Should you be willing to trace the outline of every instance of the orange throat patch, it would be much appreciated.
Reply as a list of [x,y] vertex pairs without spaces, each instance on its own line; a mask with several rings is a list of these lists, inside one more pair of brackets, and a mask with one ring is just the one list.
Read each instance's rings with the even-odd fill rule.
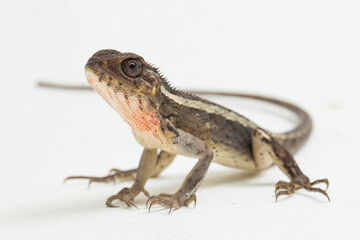
[[157,145],[162,145],[166,142],[164,134],[161,130],[160,125],[160,120],[156,113],[149,110],[149,106],[148,102],[144,101],[140,102],[138,97],[129,95],[125,96],[122,92],[119,91],[115,92],[112,88],[107,86],[105,82],[100,82],[91,74],[86,74],[88,81],[92,87],[124,120],[126,122],[130,125],[137,140],[141,145],[151,147],[160,147]]

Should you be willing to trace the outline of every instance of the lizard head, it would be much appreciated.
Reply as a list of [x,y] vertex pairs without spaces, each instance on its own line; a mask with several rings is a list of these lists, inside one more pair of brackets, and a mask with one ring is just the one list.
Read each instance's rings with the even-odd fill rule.
[[131,127],[137,139],[141,144],[154,147],[166,141],[160,124],[161,120],[157,109],[159,105],[159,87],[165,81],[155,68],[146,62],[142,57],[132,53],[122,53],[115,50],[100,50],[93,55],[88,61],[85,67],[86,76],[93,89],[101,95],[106,101]]
[[101,50],[95,53],[88,61],[85,67],[86,76],[89,83],[94,87],[93,82],[100,82],[116,92],[121,92],[125,95],[154,97],[157,94],[159,85],[163,81],[156,68],[149,64],[140,56],[133,53],[122,53],[115,50],[105,49],[107,50]]

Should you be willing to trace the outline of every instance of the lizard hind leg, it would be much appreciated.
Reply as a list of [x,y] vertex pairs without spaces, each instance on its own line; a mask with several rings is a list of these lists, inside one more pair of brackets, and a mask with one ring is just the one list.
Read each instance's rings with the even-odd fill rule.
[[320,183],[325,183],[327,187],[325,188],[327,189],[329,185],[329,181],[326,179],[322,179],[311,182],[307,176],[303,174],[296,162],[290,153],[283,147],[272,137],[265,131],[259,128],[253,130],[252,135],[252,141],[253,155],[258,168],[261,169],[271,165],[271,163],[275,163],[279,167],[282,172],[290,178],[291,182],[280,181],[277,183],[275,188],[276,200],[277,202],[278,197],[282,195],[288,195],[293,193],[297,190],[302,188],[308,191],[313,192],[318,192],[324,195],[330,202],[330,199],[326,191],[320,188],[314,188],[313,185]]
[[137,169],[126,170],[112,169],[111,168],[108,175],[103,177],[85,176],[70,176],[65,179],[64,182],[75,179],[85,179],[89,181],[88,184],[90,188],[91,183],[95,182],[102,183],[106,183],[113,182],[114,184],[118,181],[123,181],[134,180],[136,177],[136,173]]
[[[76,179],[85,179],[89,181],[88,184],[90,188],[91,183],[96,182],[101,183],[105,183],[114,182],[112,183],[127,181],[135,180],[138,168],[127,170],[123,170],[115,169],[115,168],[110,170],[108,175],[103,177],[85,176],[71,176],[67,177],[64,181],[66,181]],[[174,159],[176,155],[174,154],[163,151],[162,151],[158,154],[155,168],[152,173],[151,177],[157,177]]]

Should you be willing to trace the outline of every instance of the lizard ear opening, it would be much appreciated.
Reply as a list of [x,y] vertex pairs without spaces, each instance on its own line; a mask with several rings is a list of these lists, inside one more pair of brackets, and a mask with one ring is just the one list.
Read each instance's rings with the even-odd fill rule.
[[152,86],[151,93],[154,97],[155,96],[158,94],[159,90],[160,82],[157,76],[153,75],[150,77],[152,82],[151,81]]
[[152,95],[155,96],[156,96],[159,90],[158,88],[158,84],[154,84],[152,90]]

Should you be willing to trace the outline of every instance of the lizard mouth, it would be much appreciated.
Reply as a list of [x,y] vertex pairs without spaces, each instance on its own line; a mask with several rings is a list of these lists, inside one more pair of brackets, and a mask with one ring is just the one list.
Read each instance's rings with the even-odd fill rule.
[[91,86],[94,82],[98,82],[99,80],[99,78],[95,72],[88,66],[85,67],[85,72],[86,78],[90,85],[91,83]]

